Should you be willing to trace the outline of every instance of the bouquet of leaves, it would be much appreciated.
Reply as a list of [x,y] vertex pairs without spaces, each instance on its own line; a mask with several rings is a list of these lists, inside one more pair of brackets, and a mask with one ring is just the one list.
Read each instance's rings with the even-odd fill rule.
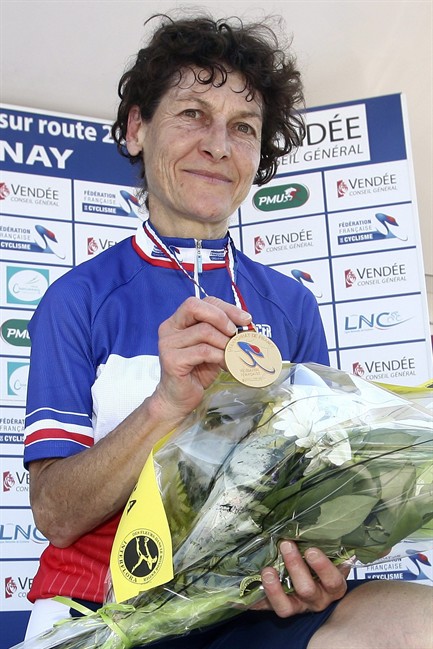
[[211,625],[241,613],[264,597],[259,571],[267,565],[276,567],[289,592],[290,587],[278,549],[281,539],[293,539],[302,551],[311,546],[320,547],[336,564],[354,558],[365,564],[385,555],[394,545],[406,538],[431,538],[433,534],[433,416],[427,409],[349,373],[316,364],[286,364],[277,382],[266,388],[246,388],[224,373],[207,391],[201,405],[154,456],[158,481],[172,536],[174,576],[170,582],[141,593],[124,604],[107,603],[99,612],[63,622],[47,633],[17,645],[15,649],[88,649],[92,648],[121,649],[149,643]]

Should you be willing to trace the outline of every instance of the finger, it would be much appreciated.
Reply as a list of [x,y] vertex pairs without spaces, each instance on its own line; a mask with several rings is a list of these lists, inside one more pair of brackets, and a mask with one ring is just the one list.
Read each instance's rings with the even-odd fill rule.
[[221,369],[224,365],[224,354],[223,347],[209,344],[206,342],[200,342],[194,345],[188,344],[175,349],[167,348],[162,344],[160,344],[159,352],[160,364],[163,371],[173,376],[182,377],[187,375],[194,369],[202,365],[215,366]]
[[[264,570],[262,574],[262,583],[271,606],[280,617],[286,617],[308,611],[321,611],[333,601],[343,596],[347,588],[344,576],[336,566],[321,552],[315,548],[311,548],[306,551],[305,562],[295,543],[285,541],[280,544],[280,549],[294,592],[287,596],[284,592],[279,581],[276,571],[270,568]],[[315,572],[318,578],[313,577],[311,570]]]
[[290,579],[293,588],[298,598],[306,602],[315,604],[320,595],[320,587],[314,579],[308,566],[299,551],[295,543],[287,541],[283,541],[280,545],[280,551]]
[[238,326],[245,326],[251,323],[252,319],[251,314],[233,304],[228,303],[221,299],[214,296],[208,296],[202,301],[215,306],[219,308],[225,312],[228,317],[232,319],[234,323]]
[[344,578],[345,582],[346,581],[350,574],[354,566],[355,560],[351,561],[352,560],[347,560],[337,566],[338,569],[340,573]]
[[309,548],[305,553],[305,559],[307,563],[317,576],[320,582],[321,587],[334,599],[338,599],[344,595],[347,589],[346,578],[348,575],[348,568],[340,568],[333,563],[325,554],[318,549],[314,548]]
[[[207,323],[200,323],[185,330],[175,332],[159,338],[159,355],[160,363],[163,374],[168,373],[173,376],[184,377],[196,368],[211,369],[212,381],[218,370],[225,368],[224,355],[224,350],[229,337]],[[203,387],[208,387],[210,381],[203,376]]]
[[231,336],[235,334],[237,330],[237,326],[244,326],[251,322],[251,316],[246,312],[233,305],[213,297],[208,297],[202,300],[192,297],[184,301],[174,314],[160,326],[160,335],[163,335],[166,330],[172,327],[182,330],[192,326],[200,322],[207,322],[226,335]]
[[300,602],[296,596],[288,596],[283,589],[277,573],[273,568],[267,568],[262,571],[262,583],[267,599],[269,607],[273,609],[278,616],[284,618],[303,612],[306,610],[305,606]]
[[197,346],[203,345],[221,350],[224,350],[230,337],[212,325],[206,322],[200,322],[183,329],[171,329],[167,328],[165,334],[160,335],[159,343],[160,349],[175,350],[183,350],[188,349],[188,352]]

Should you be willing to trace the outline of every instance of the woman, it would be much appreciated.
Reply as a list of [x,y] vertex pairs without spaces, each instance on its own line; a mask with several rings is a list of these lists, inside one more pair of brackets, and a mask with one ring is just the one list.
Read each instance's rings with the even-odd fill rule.
[[[60,278],[47,293],[31,322],[32,352],[27,405],[25,461],[29,467],[32,505],[36,523],[51,543],[43,554],[29,597],[35,604],[27,635],[32,636],[66,615],[63,607],[50,599],[59,593],[97,607],[103,602],[110,552],[119,517],[152,447],[199,405],[204,392],[225,365],[224,349],[239,328],[266,331],[286,361],[328,363],[326,343],[313,294],[294,281],[254,262],[236,250],[228,233],[229,219],[247,195],[253,182],[263,184],[275,175],[278,158],[302,142],[303,124],[295,109],[302,98],[300,78],[291,56],[281,50],[272,31],[262,25],[243,26],[240,21],[215,21],[206,17],[174,21],[162,16],[157,29],[119,85],[121,101],[113,134],[122,152],[140,167],[149,219],[134,236]],[[160,643],[164,649],[179,647],[349,647],[360,647],[399,646],[420,648],[418,633],[426,635],[426,599],[418,586],[407,585],[397,590],[394,584],[364,584],[345,596],[347,571],[337,569],[318,549],[310,548],[303,559],[293,543],[283,542],[280,548],[296,593],[286,596],[274,569],[264,567],[262,577],[266,598],[256,609],[273,609],[272,614],[257,610],[219,627]],[[391,604],[399,613],[388,629]],[[383,610],[387,619],[371,622]],[[392,633],[392,645],[379,644]],[[313,581],[309,567],[318,575]]]

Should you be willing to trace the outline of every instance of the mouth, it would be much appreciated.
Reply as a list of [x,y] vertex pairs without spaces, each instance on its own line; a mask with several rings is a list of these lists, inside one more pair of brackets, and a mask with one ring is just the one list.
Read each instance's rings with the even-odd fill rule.
[[230,178],[223,174],[199,169],[186,169],[186,173],[193,175],[201,179],[211,183],[219,184],[223,183],[227,184],[232,182]]

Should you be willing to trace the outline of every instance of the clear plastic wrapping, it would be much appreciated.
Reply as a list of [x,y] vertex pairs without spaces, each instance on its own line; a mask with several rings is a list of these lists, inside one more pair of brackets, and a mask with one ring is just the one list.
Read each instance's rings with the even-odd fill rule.
[[372,562],[387,554],[394,545],[408,537],[431,539],[433,512],[433,415],[427,409],[378,386],[344,372],[315,364],[286,364],[278,381],[267,388],[246,388],[224,373],[207,391],[201,405],[154,456],[157,477],[172,535],[174,576],[170,582],[139,594],[124,605],[108,604],[99,613],[63,623],[45,635],[17,645],[15,649],[87,649],[91,647],[114,649],[146,644],[167,636],[184,634],[239,614],[264,597],[259,571],[266,566],[275,566],[288,592],[291,588],[278,550],[281,539],[294,539],[302,551],[311,546],[319,547],[335,562],[351,561]]

